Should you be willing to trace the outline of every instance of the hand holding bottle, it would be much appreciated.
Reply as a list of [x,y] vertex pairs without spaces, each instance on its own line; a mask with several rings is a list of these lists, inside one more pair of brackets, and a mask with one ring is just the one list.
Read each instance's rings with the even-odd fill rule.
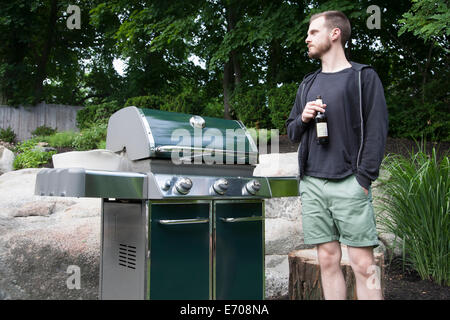
[[301,116],[301,120],[305,123],[307,123],[316,116],[317,112],[321,112],[324,113],[325,111],[326,104],[323,104],[321,100],[318,99],[314,101],[311,101],[306,104]]

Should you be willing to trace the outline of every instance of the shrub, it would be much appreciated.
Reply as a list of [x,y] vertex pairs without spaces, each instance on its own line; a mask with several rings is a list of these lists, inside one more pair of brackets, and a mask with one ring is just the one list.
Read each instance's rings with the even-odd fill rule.
[[286,134],[286,128],[285,123],[290,113],[294,103],[298,87],[298,84],[294,83],[285,84],[280,87],[271,89],[268,94],[269,98],[269,102],[270,116],[273,127],[279,129],[280,134]]
[[206,116],[219,118],[223,118],[224,114],[224,107],[223,100],[218,98],[215,98],[206,103],[206,106],[201,115]]
[[56,151],[45,152],[35,149],[37,141],[33,139],[31,139],[20,143],[16,146],[15,151],[17,155],[14,160],[13,167],[15,170],[27,168],[36,168],[43,164],[45,164],[52,159],[52,155],[56,154]]
[[98,149],[106,149],[106,140],[102,140],[98,143],[97,148]]
[[182,87],[182,90],[173,94],[163,94],[159,96],[154,95],[134,97],[127,100],[124,106],[135,106],[141,108],[157,109],[172,112],[176,112],[200,115],[203,113],[206,106],[205,102],[206,98],[203,90],[187,85]]
[[78,133],[71,131],[65,131],[63,132],[58,132],[53,135],[46,137],[43,138],[45,139],[40,139],[49,143],[50,146],[55,147],[65,147],[67,148],[72,147],[76,137],[78,136]]
[[150,96],[139,96],[131,98],[128,99],[123,107],[134,106],[141,108],[157,109],[159,110],[164,103],[164,99],[162,97],[153,95],[148,95]]
[[31,132],[32,134],[32,136],[50,136],[56,133],[57,132],[57,128],[53,129],[53,128],[43,125],[38,127],[33,131]]
[[85,129],[95,125],[103,124],[107,124],[109,119],[112,114],[122,108],[116,101],[112,101],[96,105],[89,105],[82,109],[77,112],[77,127],[80,129]]
[[240,88],[233,93],[231,100],[232,107],[238,119],[242,121],[246,127],[253,127],[258,129],[265,128],[271,128],[272,125],[270,119],[270,111],[268,107],[266,91],[263,86],[257,86],[246,89]]
[[107,124],[99,124],[83,130],[75,137],[72,145],[76,150],[81,151],[87,150],[98,149],[101,142],[106,139]]
[[164,98],[164,104],[162,104],[160,109],[166,111],[183,113],[199,115],[202,114],[205,107],[205,102],[206,98],[203,91],[190,86],[185,86],[179,94],[175,95],[166,95]]
[[[426,84],[419,93],[413,87],[405,88],[396,88],[395,86],[386,93],[386,100],[389,112],[389,135],[393,137],[399,137],[419,139],[423,136],[426,136],[428,140],[437,141],[450,141],[450,118],[448,108],[450,102],[449,95],[444,93],[449,89],[447,82],[435,79]],[[425,90],[425,94],[422,98],[423,90]]]
[[123,107],[131,106],[135,106],[139,108],[145,108],[161,110],[172,112],[177,112],[222,118],[224,113],[223,109],[223,100],[219,98],[206,98],[204,93],[201,89],[196,91],[188,86],[183,91],[176,95],[171,95],[167,94],[163,96],[158,96],[154,95],[133,97],[127,100]]
[[383,167],[389,174],[388,178],[379,180],[383,183],[381,190],[382,194],[379,198],[381,202],[380,209],[384,211],[379,217],[379,223],[383,230],[391,233],[402,240],[405,254],[408,263],[418,272],[422,279],[431,279],[439,284],[450,285],[450,257],[449,253],[450,245],[450,211],[449,192],[450,188],[449,169],[449,159],[447,155],[438,163],[436,156],[436,151],[433,147],[432,155],[428,157],[422,149],[408,158],[399,155],[386,157],[383,163]]
[[274,139],[275,139],[278,133],[277,130],[273,129],[263,129],[247,128],[250,135],[253,139],[259,150],[261,147],[260,143],[265,144],[266,148],[270,142]]
[[11,127],[9,127],[6,129],[0,128],[0,140],[10,143],[14,143],[16,139],[16,135]]

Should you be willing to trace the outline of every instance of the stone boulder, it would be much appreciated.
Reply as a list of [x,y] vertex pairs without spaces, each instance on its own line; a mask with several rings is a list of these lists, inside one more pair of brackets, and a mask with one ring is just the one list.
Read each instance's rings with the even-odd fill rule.
[[4,173],[9,172],[13,170],[13,164],[15,157],[14,153],[10,150],[4,146],[0,146],[0,175]]
[[103,149],[95,149],[97,150],[81,151],[74,151],[52,155],[52,159],[54,168],[61,168],[76,167],[94,170],[121,171],[126,171],[129,169],[128,162],[129,162],[127,158],[122,157],[111,151]]
[[[42,197],[34,196],[35,176],[40,169],[25,169],[6,173],[0,176],[0,299],[98,299],[100,241],[100,199],[76,198]],[[74,273],[72,265],[79,268],[80,290],[70,285]]]
[[[288,262],[288,253],[294,250],[311,247],[303,243],[303,235],[301,223],[301,202],[299,197],[284,197],[265,200],[265,284],[266,292],[265,294],[267,299],[282,299],[288,296],[289,267]],[[254,176],[267,176],[272,177],[293,176],[297,176],[298,172],[298,163],[297,152],[292,153],[278,154],[262,154],[259,158],[259,162],[254,171]]]
[[263,154],[259,155],[259,162],[254,171],[254,176],[270,176],[274,177],[281,176],[298,176],[298,156],[296,152],[291,152],[293,153],[289,153],[279,154],[281,153]]

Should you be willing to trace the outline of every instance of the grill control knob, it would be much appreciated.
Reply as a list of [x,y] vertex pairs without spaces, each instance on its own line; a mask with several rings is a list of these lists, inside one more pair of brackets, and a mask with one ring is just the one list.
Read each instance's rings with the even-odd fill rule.
[[215,192],[222,195],[225,194],[228,189],[229,185],[228,181],[226,179],[222,178],[217,180],[216,180],[213,186],[213,188]]
[[176,190],[181,194],[187,194],[190,190],[191,189],[193,184],[191,180],[188,178],[179,178],[175,184],[175,186]]
[[165,191],[168,191],[170,189],[171,185],[171,180],[169,179],[167,180],[166,180],[163,186],[162,185],[162,189]]
[[252,180],[246,184],[245,187],[248,192],[253,195],[255,195],[260,189],[261,185],[259,181],[257,180]]

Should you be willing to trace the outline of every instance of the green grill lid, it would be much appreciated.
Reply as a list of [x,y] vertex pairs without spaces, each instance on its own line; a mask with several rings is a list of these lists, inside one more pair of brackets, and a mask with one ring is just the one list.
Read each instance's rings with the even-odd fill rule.
[[194,115],[149,109],[141,109],[134,107],[126,107],[113,114],[109,120],[106,145],[107,149],[117,152],[121,151],[125,148],[129,158],[133,160],[138,160],[148,158],[171,158],[176,162],[212,163],[241,164],[256,163],[258,154],[256,146],[249,132],[240,121],[208,117],[202,117]]

